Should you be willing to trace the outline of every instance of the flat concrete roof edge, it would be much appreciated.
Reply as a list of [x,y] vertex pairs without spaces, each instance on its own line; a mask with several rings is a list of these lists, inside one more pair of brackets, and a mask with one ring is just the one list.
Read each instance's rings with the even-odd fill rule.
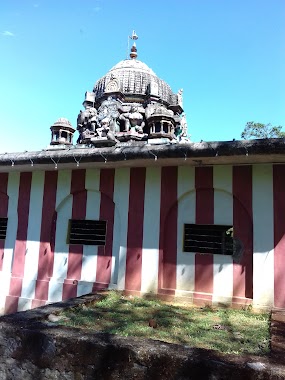
[[133,142],[129,144],[118,144],[112,147],[103,147],[99,148],[91,147],[78,147],[74,146],[63,149],[44,149],[40,151],[34,152],[5,153],[0,155],[0,166],[8,166],[34,164],[71,163],[102,162],[106,161],[111,162],[118,162],[128,160],[153,160],[154,158],[165,159],[185,159],[190,158],[194,159],[214,157],[223,157],[255,155],[263,156],[274,155],[285,155],[285,139],[264,139],[203,142],[196,143],[152,145]]

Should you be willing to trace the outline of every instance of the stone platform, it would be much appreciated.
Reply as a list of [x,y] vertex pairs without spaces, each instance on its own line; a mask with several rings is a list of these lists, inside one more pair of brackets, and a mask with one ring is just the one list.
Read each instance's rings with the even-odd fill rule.
[[285,367],[282,361],[282,356],[284,340],[277,339],[278,333],[283,333],[285,314],[281,312],[272,312],[273,320],[271,330],[273,335],[272,354],[268,357],[225,355],[213,351],[200,349],[193,347],[168,343],[146,339],[128,338],[64,327],[52,322],[50,316],[58,314],[62,309],[79,305],[94,303],[101,299],[105,294],[99,293],[85,296],[27,311],[4,316],[0,318],[0,380],[24,380],[52,380],[56,379],[75,380],[132,380],[195,380],[242,380],[272,380],[285,379]]

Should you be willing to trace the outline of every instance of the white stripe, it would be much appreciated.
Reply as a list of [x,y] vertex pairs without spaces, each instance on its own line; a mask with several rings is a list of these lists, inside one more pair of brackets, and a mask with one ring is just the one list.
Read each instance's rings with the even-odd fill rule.
[[21,298],[21,296],[18,301],[18,305],[17,310],[18,312],[23,311],[30,310],[32,307],[32,299],[25,298]]
[[100,189],[100,170],[98,169],[87,169],[86,172],[85,182],[85,186],[86,190],[99,191]]
[[195,275],[195,253],[183,251],[183,244],[184,224],[194,224],[195,222],[196,205],[195,182],[195,167],[183,166],[178,168],[178,185],[177,189],[178,195],[178,209],[177,232],[177,266],[176,270],[177,282],[176,290],[194,291]]
[[143,238],[142,262],[141,285],[141,292],[157,292],[158,286],[158,276],[159,254],[159,243],[160,221],[160,199],[161,177],[161,168],[151,167],[146,169],[145,195],[144,204]]
[[[115,208],[114,229],[114,237],[118,234],[120,237],[120,247],[118,256],[112,255],[112,264],[111,283],[117,283],[119,291],[125,289],[126,263],[127,242],[128,220],[129,198],[130,174],[130,168],[120,168],[115,170],[114,197]],[[113,254],[117,254],[116,250]]]
[[2,315],[5,313],[5,309],[6,297],[9,293],[11,277],[11,273],[7,272],[0,271],[0,284],[1,288],[0,297],[0,315]]
[[17,210],[19,193],[19,187],[20,177],[19,173],[9,173],[7,191],[9,197],[8,212],[8,220],[6,237],[5,242],[4,254],[2,272],[11,272],[13,260],[14,250],[17,232],[18,220],[18,214]]
[[77,292],[77,296],[79,296],[91,293],[92,291],[93,286],[93,282],[78,281]]
[[273,180],[272,165],[253,165],[253,201],[253,260],[253,301],[254,305],[273,305],[274,299],[274,246],[273,223]]
[[[71,177],[71,173],[70,169],[65,171],[59,171],[58,174],[57,188],[56,201],[57,221],[56,225],[55,248],[54,254],[53,277],[55,279],[65,279],[67,274],[69,246],[66,243],[67,234],[68,228],[68,222],[72,215],[72,195],[70,195]],[[49,286],[49,295],[52,288]]]
[[215,166],[213,169],[213,186],[215,190],[219,190],[214,192],[214,223],[222,225],[233,225],[233,209],[232,186],[232,166]]
[[56,209],[60,206],[61,202],[70,194],[71,184],[71,170],[60,170],[58,173],[57,187],[56,200]]
[[[232,185],[232,166],[215,166],[213,170],[214,202],[214,224],[221,225],[226,225],[233,226],[233,208]],[[231,256],[214,254],[213,257],[213,269],[214,273],[213,280],[213,302],[231,302],[233,293],[233,261]]]
[[24,278],[22,288],[21,297],[26,298],[35,298],[35,281],[31,281],[37,279],[38,267],[39,252],[41,228],[41,224],[43,200],[44,183],[45,175],[44,171],[34,171],[32,177],[30,199],[28,223],[27,237],[26,248],[24,272]]
[[[86,219],[99,220],[100,214],[100,210],[101,194],[99,193],[100,183],[100,170],[96,169],[87,169],[86,172],[85,183],[85,187],[88,191],[87,192],[86,215]],[[81,280],[89,282],[95,282],[96,278],[98,248],[98,246],[93,246],[83,245],[82,267],[81,276]],[[77,295],[86,294],[81,292],[83,292],[87,290],[92,291],[92,284],[87,286],[85,282],[84,284],[79,284],[77,290]]]
[[118,206],[115,202],[115,199],[113,199],[115,205],[114,210],[114,215],[113,236],[112,252],[111,265],[111,276],[110,280],[109,289],[116,289],[118,280],[118,271],[119,261],[120,247],[121,229],[120,216]]
[[52,302],[57,302],[62,301],[63,285],[63,283],[57,280],[51,279],[49,283],[49,290],[48,299],[47,303]]
[[[81,274],[81,280],[86,281],[95,282],[96,278],[97,260],[98,250],[98,246],[90,245],[83,245],[82,269]],[[101,194],[97,191],[88,191],[87,194],[86,217],[86,219],[99,220],[100,216],[100,208]]]

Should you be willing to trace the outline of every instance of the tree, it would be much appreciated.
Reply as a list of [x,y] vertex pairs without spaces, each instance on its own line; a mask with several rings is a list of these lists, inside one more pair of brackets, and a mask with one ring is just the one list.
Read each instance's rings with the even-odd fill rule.
[[246,139],[256,138],[257,139],[279,138],[284,138],[285,136],[285,132],[282,132],[282,126],[273,126],[269,123],[270,124],[266,124],[251,122],[247,122],[246,126],[241,134],[241,138]]

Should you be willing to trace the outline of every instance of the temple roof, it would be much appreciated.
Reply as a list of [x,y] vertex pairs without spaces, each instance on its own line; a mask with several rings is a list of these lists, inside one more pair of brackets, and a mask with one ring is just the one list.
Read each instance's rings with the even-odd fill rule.
[[153,70],[144,63],[136,59],[126,59],[119,62],[113,67],[101,78],[95,83],[93,90],[95,94],[95,101],[101,98],[106,90],[107,85],[113,80],[117,80],[119,85],[119,91],[126,95],[146,95],[149,86],[155,86],[158,92],[157,94],[162,100],[168,104],[177,104],[177,96],[172,91],[169,85],[155,74]]
[[114,147],[106,147],[98,149],[73,147],[53,149],[48,149],[36,152],[8,153],[0,154],[0,172],[19,171],[49,170],[53,169],[82,168],[94,167],[101,168],[163,166],[175,166],[183,165],[198,166],[221,165],[245,165],[267,163],[274,163],[276,164],[285,162],[285,144],[284,139],[259,139],[255,140],[229,141],[206,142],[182,144],[156,145],[143,144],[142,142],[133,142],[132,145],[121,143]]

